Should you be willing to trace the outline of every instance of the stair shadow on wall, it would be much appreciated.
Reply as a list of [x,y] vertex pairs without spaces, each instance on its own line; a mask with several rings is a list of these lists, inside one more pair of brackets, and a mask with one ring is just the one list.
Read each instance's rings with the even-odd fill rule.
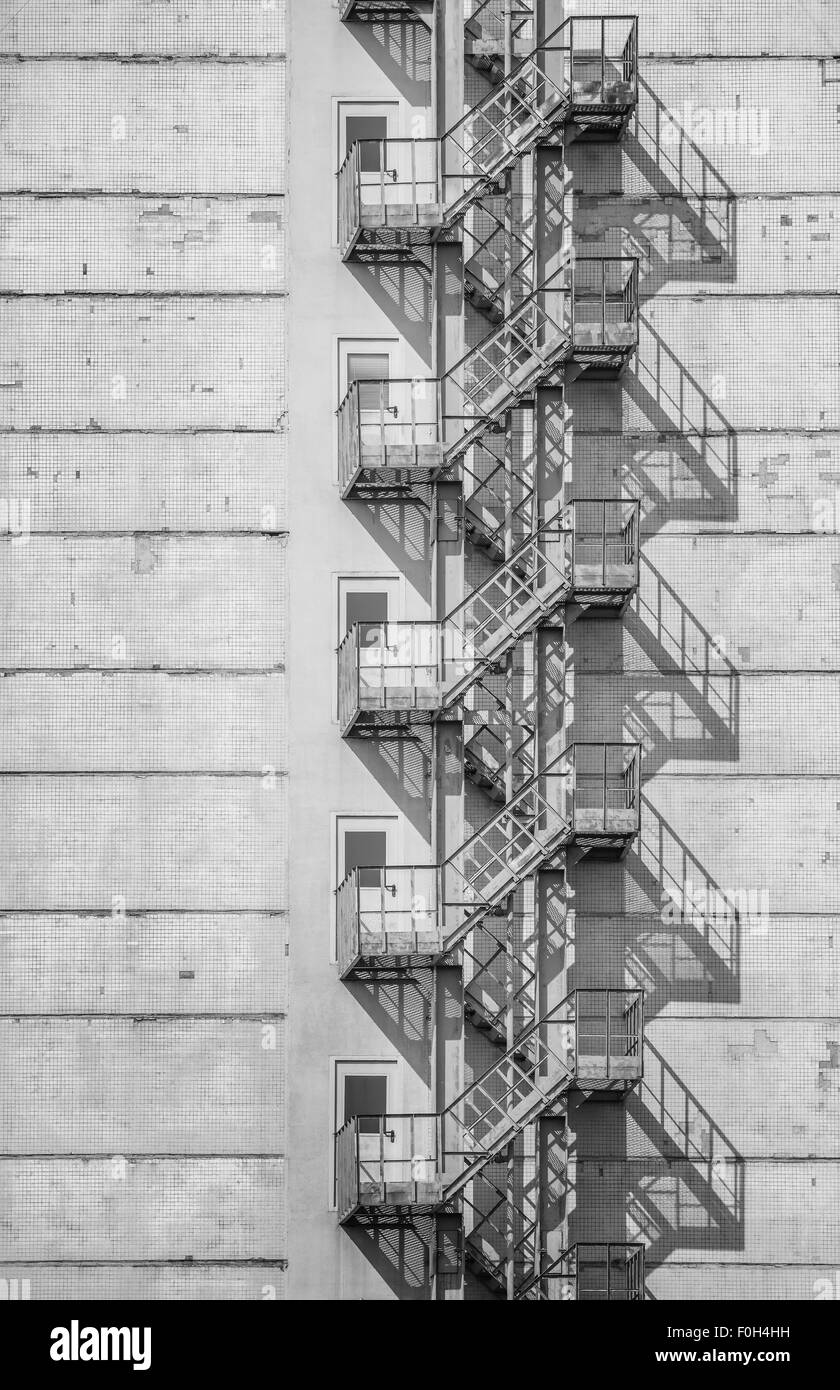
[[566,1196],[569,1242],[622,1238],[645,1242],[648,1269],[678,1250],[713,1251],[744,1249],[744,1173],[742,1156],[705,1109],[649,1041],[645,1042],[645,1077],[622,1106],[587,1099],[570,1107],[570,1128],[574,1135],[567,1144],[568,1172]]
[[[567,392],[575,433],[572,453],[573,467],[568,496],[591,494],[593,465],[600,475],[602,496],[612,490],[642,500],[642,537],[656,534],[664,524],[677,522],[732,524],[738,519],[738,438],[717,401],[688,370],[650,323],[640,318],[638,354],[618,382],[572,383]],[[628,420],[628,401],[644,422]],[[611,483],[605,492],[607,459],[611,467]],[[722,381],[714,390],[721,396],[726,386]],[[603,435],[609,435],[606,449]]]
[[[614,202],[614,211],[629,218],[615,229],[615,244],[611,246],[608,233],[613,231],[612,213],[607,226],[598,226],[579,240],[582,249],[601,244],[606,254],[634,254],[640,257],[640,295],[643,300],[654,295],[666,285],[681,280],[730,284],[737,278],[737,199],[732,189],[681,121],[673,117],[654,89],[640,75],[638,107],[620,144],[571,144],[568,155],[575,183],[586,189],[578,203],[578,220],[587,225],[586,213],[592,203],[635,196],[624,194],[626,166],[631,165],[644,181],[635,202]],[[645,220],[654,223],[646,235]]]
[[[741,998],[740,959],[742,938],[749,925],[731,891],[721,887],[654,807],[643,797],[640,836],[621,863],[598,865],[597,885],[590,880],[586,858],[570,872],[565,904],[575,912],[546,967],[547,976],[564,968],[564,988],[609,986],[645,988],[645,1016],[651,1018],[671,1003],[737,1003]],[[578,923],[587,927],[578,934]]]
[[347,1225],[344,1229],[348,1236],[398,1299],[404,1301],[427,1301],[431,1297],[435,1243],[435,1223],[433,1218],[416,1217],[403,1222],[384,1219],[368,1219]]

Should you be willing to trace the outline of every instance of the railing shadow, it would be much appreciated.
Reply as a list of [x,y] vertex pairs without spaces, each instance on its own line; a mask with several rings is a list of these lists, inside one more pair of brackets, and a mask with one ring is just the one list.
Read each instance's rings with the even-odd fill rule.
[[682,362],[644,316],[640,316],[638,349],[634,359],[618,382],[584,387],[572,382],[567,393],[575,428],[573,481],[585,477],[578,490],[591,490],[590,474],[594,468],[604,476],[602,433],[619,435],[627,429],[627,403],[632,404],[644,424],[633,423],[633,432],[650,436],[650,442],[609,440],[610,459],[619,465],[621,490],[642,500],[642,535],[652,536],[665,524],[677,522],[732,524],[737,520],[738,437],[719,404]]
[[396,251],[392,258],[374,257],[368,260],[352,260],[345,266],[395,328],[431,371],[432,357],[431,327],[433,320],[434,297],[428,251],[413,247],[410,255],[403,255]]
[[[706,984],[705,1002],[737,1002],[740,998],[740,948],[742,924],[738,906],[643,794],[640,836],[624,863],[640,897],[659,904],[662,933],[676,933],[682,952],[666,953],[637,942],[637,960],[648,972],[651,999],[646,998],[646,1011],[649,1017],[670,1002],[698,999],[698,979]],[[681,978],[675,977],[672,965],[680,963]]]
[[576,1136],[565,1151],[570,1163],[564,1192],[569,1242],[614,1238],[616,1232],[626,1233],[623,1238],[645,1242],[647,1266],[660,1263],[676,1250],[741,1250],[744,1246],[744,1172],[742,1156],[710,1115],[649,1040],[645,1040],[645,1076],[623,1107],[599,1107],[596,1127],[589,1129],[586,1101],[571,1113]]
[[651,670],[634,679],[638,690],[629,708],[624,709],[623,728],[644,744],[645,773],[648,778],[671,760],[737,762],[739,757],[740,676],[723,652],[721,639],[704,628],[674,588],[643,554],[640,565],[640,585],[625,617],[626,633],[650,663]]
[[404,1221],[369,1218],[345,1227],[346,1233],[397,1298],[406,1301],[428,1301],[432,1295],[434,1259],[436,1240],[435,1222],[433,1218],[417,1217]]
[[412,726],[372,732],[361,738],[348,739],[345,744],[368,770],[407,821],[426,841],[430,840],[431,828],[430,817],[432,777],[431,742],[428,728]]
[[[565,903],[571,917],[564,924],[562,895],[558,894],[555,915],[557,922],[551,953],[547,956],[546,975],[555,976],[562,971],[564,989],[609,983],[645,989],[645,1015],[650,1020],[672,1003],[738,1003],[741,996],[740,963],[742,937],[751,926],[734,894],[719,884],[643,794],[640,835],[622,862],[616,865],[599,865],[599,887],[590,898],[586,860],[580,871],[571,869]],[[586,929],[577,933],[577,918],[586,922]]]
[[379,20],[351,21],[344,26],[398,91],[408,105],[421,108],[430,104],[432,72],[432,37],[429,29],[425,24],[408,19],[384,16]]
[[[733,282],[737,277],[737,204],[734,192],[697,143],[675,122],[653,88],[640,76],[638,108],[624,143],[624,152],[660,197],[677,200],[648,215],[661,218],[664,212],[669,222],[668,255],[659,255],[648,237],[636,246],[643,259],[640,269],[640,297],[651,298],[670,281],[683,279]],[[681,265],[678,249],[685,247],[687,264]]]
[[428,507],[416,500],[367,498],[369,499],[347,501],[343,505],[350,508],[355,518],[379,545],[397,570],[401,572],[419,595],[428,602],[431,596],[431,582],[428,558],[429,554],[431,522]]
[[744,1245],[744,1170],[742,1157],[711,1116],[648,1040],[645,1045],[645,1076],[638,1089],[628,1101],[627,1114],[668,1163],[665,1172],[659,1162],[645,1170],[644,1160],[636,1165],[628,1203],[631,1226],[646,1243],[650,1262],[660,1262],[677,1249],[740,1250]]

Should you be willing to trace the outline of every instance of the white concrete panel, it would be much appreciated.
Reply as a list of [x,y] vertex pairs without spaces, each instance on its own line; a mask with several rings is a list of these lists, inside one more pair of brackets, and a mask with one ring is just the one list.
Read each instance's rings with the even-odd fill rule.
[[835,69],[819,59],[720,59],[694,62],[640,61],[639,103],[624,141],[610,148],[572,144],[569,159],[578,193],[699,197],[831,193],[838,185],[840,157],[836,135],[837,86]]
[[662,297],[648,302],[641,311],[639,350],[620,382],[587,382],[577,385],[570,396],[576,428],[637,433],[723,434],[743,430],[835,430],[840,422],[840,298],[753,299],[720,297],[700,299]]
[[0,1258],[13,1264],[17,1260],[194,1260],[282,1259],[285,1255],[285,1165],[281,1159],[196,1159],[124,1161],[117,1154],[114,1159],[0,1160],[0,1199],[5,1218],[0,1236]]
[[95,195],[54,199],[7,195],[0,198],[0,291],[19,293],[118,293],[147,294],[215,292],[223,294],[276,292],[285,286],[285,206],[283,197],[240,198],[174,196],[163,199]]
[[133,0],[75,0],[69,5],[56,4],[54,0],[2,0],[0,7],[0,32],[3,52],[28,56],[104,54],[136,55],[274,55],[284,52],[286,4],[281,0],[228,0],[221,5],[205,0],[179,0],[178,5],[147,3],[138,4]]
[[672,532],[762,532],[766,533],[807,532],[823,534],[840,532],[840,436],[832,432],[740,431],[728,434],[588,434],[574,428],[572,446],[572,490],[584,495],[637,496],[642,500],[642,532],[651,535]]
[[98,434],[90,431],[79,434],[0,434],[0,531],[11,534],[54,532],[278,532],[286,528],[286,436],[282,433],[234,432],[169,435],[134,433]]
[[711,776],[796,775],[840,775],[840,685],[835,674],[778,673],[768,677],[745,671],[711,674],[665,674],[653,671],[631,675],[577,675],[574,684],[573,738],[583,741],[611,740],[643,743],[648,777],[656,770],[673,775]]
[[28,1298],[34,1301],[66,1300],[71,1301],[130,1300],[208,1301],[247,1300],[271,1301],[283,1299],[286,1279],[285,1263],[254,1264],[246,1259],[240,1266],[223,1263],[199,1265],[125,1265],[102,1263],[96,1266],[35,1264],[19,1265],[4,1263],[0,1275],[12,1287],[15,1281],[19,1297],[25,1286]]
[[54,914],[8,914],[0,918],[0,1014],[240,1014],[281,1013],[287,1009],[287,923],[284,914],[206,914],[188,912],[177,914],[75,916]]
[[262,64],[176,63],[148,65],[95,60],[84,62],[56,61],[4,64],[0,70],[4,116],[3,188],[10,191],[57,192],[189,193],[263,195],[284,191],[284,125],[285,64],[281,59]]
[[734,6],[727,0],[680,0],[678,4],[663,4],[661,0],[637,0],[629,7],[621,0],[575,0],[572,11],[575,16],[621,15],[630,12],[638,16],[640,54],[679,54],[695,59],[702,55],[721,54],[786,55],[790,53],[835,55],[840,47],[840,17],[832,0],[799,0],[793,12],[789,0],[747,0]]
[[284,308],[282,300],[216,300],[80,299],[12,300],[4,306],[4,342],[0,373],[0,428],[143,430],[216,429],[274,430],[283,420]]
[[284,1026],[281,1020],[40,1019],[0,1020],[0,1110],[3,1153],[10,1154],[171,1154],[282,1153],[284,1141]]
[[284,660],[284,552],[278,540],[265,537],[192,538],[137,536],[114,539],[34,537],[20,546],[11,538],[0,544],[0,584],[5,642],[0,641],[0,662],[6,669],[91,667],[112,670],[154,667],[176,670],[272,669]]
[[279,910],[284,906],[286,824],[284,779],[267,786],[260,777],[242,778],[185,777],[6,777],[0,784],[4,853],[0,885],[0,906],[6,910],[152,910],[187,909],[193,911]]
[[63,675],[19,673],[0,682],[0,764],[6,772],[208,772],[250,775],[284,771],[287,757],[285,676],[281,673],[177,676],[155,672],[109,673],[78,672],[70,679]]
[[574,213],[574,239],[579,255],[634,255],[640,261],[640,291],[643,299],[655,295],[834,294],[840,273],[840,230],[835,225],[835,200],[829,196],[765,198],[757,195],[744,198],[712,197],[668,197],[634,200],[612,197],[576,198]]

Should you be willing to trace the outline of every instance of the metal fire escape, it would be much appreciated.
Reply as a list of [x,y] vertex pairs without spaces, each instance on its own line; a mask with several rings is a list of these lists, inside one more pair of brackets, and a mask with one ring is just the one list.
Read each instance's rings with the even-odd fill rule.
[[[566,624],[581,612],[619,617],[639,583],[639,504],[623,498],[574,499],[546,516],[533,471],[512,463],[508,444],[516,413],[533,409],[540,388],[562,386],[585,373],[598,377],[619,375],[635,351],[638,335],[638,268],[633,258],[560,258],[543,267],[526,195],[513,218],[525,163],[540,146],[564,147],[573,139],[618,140],[636,104],[636,19],[567,20],[536,44],[533,11],[494,0],[468,2],[464,56],[491,82],[489,93],[439,139],[357,141],[339,171],[339,245],[343,260],[407,259],[442,241],[462,245],[465,295],[491,325],[484,337],[438,379],[355,381],[338,409],[339,473],[343,499],[418,497],[435,517],[437,483],[460,482],[466,538],[494,564],[492,572],[439,621],[355,624],[339,647],[339,724],[346,738],[457,716],[466,721],[464,772],[499,804],[496,813],[440,865],[380,866],[350,873],[337,891],[338,960],[342,979],[380,978],[448,962],[464,966],[466,1016],[499,1050],[499,1058],[438,1115],[355,1116],[336,1135],[337,1211],[342,1222],[421,1212],[462,1214],[467,1264],[495,1293],[519,1299],[643,1297],[643,1251],[629,1245],[575,1246],[548,1259],[533,1206],[495,1173],[529,1126],[555,1111],[569,1091],[624,1093],[642,1078],[643,992],[609,988],[577,990],[558,1003],[541,1004],[534,963],[508,926],[516,893],[542,869],[562,866],[566,853],[623,855],[639,829],[641,749],[635,744],[575,744],[560,752],[543,750],[535,717],[512,749],[510,723],[475,712],[496,702],[491,681],[540,626]],[[427,22],[434,6],[389,0],[343,0],[341,19]],[[492,1235],[500,1211],[503,1236]]]

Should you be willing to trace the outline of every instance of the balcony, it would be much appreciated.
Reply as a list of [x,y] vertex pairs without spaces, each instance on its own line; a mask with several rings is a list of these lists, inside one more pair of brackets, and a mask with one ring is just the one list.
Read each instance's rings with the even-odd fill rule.
[[436,1114],[403,1114],[379,1116],[355,1116],[346,1122],[336,1135],[336,1203],[339,1222],[344,1223],[354,1219],[411,1216],[437,1209],[443,1201],[443,1176],[441,1162],[441,1117]]
[[[570,1089],[626,1092],[641,1079],[643,1066],[643,991],[592,989],[574,991],[518,1037],[513,1047],[476,1079],[440,1114],[412,1114],[352,1117],[336,1134],[336,1202],[339,1221],[387,1216],[407,1218],[431,1212],[461,1196],[470,1182],[527,1126],[549,1110]],[[596,1285],[593,1277],[585,1280],[590,1297]],[[545,1278],[555,1273],[553,1266],[543,1271]],[[580,1269],[574,1275],[582,1289]]]
[[574,748],[574,779],[573,824],[575,844],[583,848],[608,852],[617,851],[623,853],[640,828],[640,746],[636,744],[606,743],[575,743]]
[[557,623],[562,606],[572,600],[595,613],[620,614],[638,584],[638,504],[610,499],[574,502],[557,519],[543,524],[513,555],[439,623],[426,620],[355,624],[338,649],[338,714],[342,736],[363,735],[376,729],[400,727],[413,722],[427,723],[444,710],[454,708],[485,671],[498,666],[522,638],[544,623]]
[[444,226],[440,161],[440,142],[434,139],[387,139],[354,141],[338,173],[339,249],[343,260],[398,253],[413,245],[427,245]]
[[638,260],[627,257],[577,257],[573,268],[574,358],[592,375],[614,376],[622,371],[636,350],[639,336],[638,293]]
[[338,954],[342,977],[387,973],[408,966],[432,965],[462,944],[473,927],[494,911],[521,882],[573,842],[589,850],[622,854],[638,832],[640,819],[639,744],[578,744],[565,750],[532,775],[496,813],[440,866],[379,866],[352,871],[337,890]]
[[645,1301],[645,1253],[643,1244],[628,1242],[580,1242],[566,1249],[554,1261],[544,1261],[542,1272],[523,1283],[515,1296],[525,1301]]
[[388,379],[376,381],[355,381],[337,411],[338,431],[339,478],[342,499],[409,493],[416,484],[431,483],[444,464],[443,438],[440,416],[440,394],[437,381]]
[[427,866],[389,867],[353,869],[339,886],[336,896],[338,965],[342,978],[360,978],[364,975],[431,966],[442,955],[442,916],[439,906],[439,872],[436,865]]

